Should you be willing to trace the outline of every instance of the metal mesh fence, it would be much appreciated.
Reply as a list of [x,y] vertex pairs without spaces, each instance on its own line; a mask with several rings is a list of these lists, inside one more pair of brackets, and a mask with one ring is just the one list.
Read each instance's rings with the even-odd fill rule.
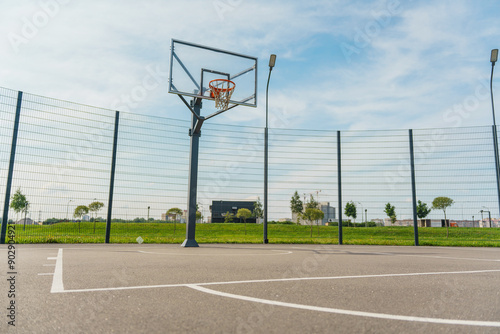
[[[8,219],[17,223],[20,236],[36,242],[42,227],[54,235],[84,236],[98,242],[103,242],[108,210],[112,204],[112,221],[115,225],[111,230],[112,241],[128,235],[133,223],[154,222],[160,242],[174,236],[182,239],[182,231],[172,232],[167,222],[173,219],[165,213],[172,208],[187,209],[187,199],[190,140],[188,133],[191,121],[120,112],[118,122],[116,168],[114,187],[110,187],[115,123],[118,112],[29,94],[23,94],[10,198],[19,189],[29,201],[29,210],[9,210]],[[342,179],[338,180],[337,131],[280,129],[269,129],[269,221],[297,221],[290,208],[290,201],[295,191],[304,203],[312,198],[334,211],[323,223],[333,225],[338,217],[338,188],[342,186],[342,217],[360,223],[374,222],[380,225],[392,225],[384,210],[388,202],[395,207],[397,219],[394,225],[413,225],[412,189],[408,130],[358,131],[341,131],[340,138]],[[486,211],[495,217],[499,211],[491,127],[455,128],[413,130],[413,135],[417,198],[429,206],[436,196],[448,196],[456,202],[447,212],[449,218],[467,227],[485,227]],[[198,205],[204,222],[210,221],[212,201],[264,201],[264,128],[226,125],[207,122],[201,130],[198,178]],[[3,203],[7,189],[7,181],[18,92],[1,88],[0,93],[0,196]],[[75,209],[97,201],[104,205],[96,211],[75,216]],[[347,202],[356,205],[357,217],[346,217],[344,210]],[[427,218],[439,223],[443,213],[434,209]],[[113,191],[113,202],[109,204],[110,192]],[[335,238],[336,231],[332,228],[330,237]]]
[[326,202],[335,208],[337,199],[337,173],[336,132],[313,131],[307,130],[270,129],[269,146],[269,202],[273,204],[269,211],[270,217],[276,219],[290,217],[290,200],[296,191],[303,202],[310,201],[311,196],[320,203]]
[[[463,222],[464,226],[472,227],[474,221],[480,218],[480,210],[490,210],[496,216],[498,212],[498,203],[492,133],[492,127],[472,127],[468,128],[459,128],[420,130],[414,130],[415,146],[415,161],[417,173],[416,178],[418,198],[429,203],[437,196],[444,196],[452,198],[455,202],[448,212],[450,218]],[[444,219],[442,211],[434,210],[429,216],[435,219]],[[473,225],[478,227],[481,222],[477,221]]]
[[371,131],[367,132],[355,131],[342,133],[342,172],[343,198],[344,202],[352,202],[360,209],[356,221],[361,222],[374,219],[379,221],[388,215],[384,212],[387,202],[395,207],[397,219],[410,218],[412,214],[411,193],[409,142],[408,131]]

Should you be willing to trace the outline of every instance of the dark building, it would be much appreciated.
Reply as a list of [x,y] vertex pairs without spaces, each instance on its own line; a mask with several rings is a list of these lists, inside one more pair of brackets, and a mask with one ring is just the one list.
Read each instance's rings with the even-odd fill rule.
[[[253,212],[255,202],[251,201],[212,201],[212,205],[210,206],[211,214],[211,223],[224,223],[226,213],[228,212],[232,213],[235,217],[232,221],[236,223],[240,222],[240,218],[236,218],[237,211],[242,208],[246,208]],[[246,220],[247,223],[256,223],[256,217],[251,217]]]

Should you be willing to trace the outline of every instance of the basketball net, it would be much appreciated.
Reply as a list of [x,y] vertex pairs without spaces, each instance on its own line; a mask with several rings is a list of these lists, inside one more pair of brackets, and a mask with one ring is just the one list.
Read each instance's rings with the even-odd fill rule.
[[229,80],[223,79],[216,79],[209,82],[209,86],[211,93],[211,97],[215,98],[215,107],[220,110],[227,110],[228,108],[230,99],[235,87],[235,83]]

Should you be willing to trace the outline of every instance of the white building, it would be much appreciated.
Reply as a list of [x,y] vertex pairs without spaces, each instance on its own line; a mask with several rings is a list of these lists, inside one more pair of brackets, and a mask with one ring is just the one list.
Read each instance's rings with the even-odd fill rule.
[[32,225],[36,223],[30,218],[26,218],[26,223],[24,218],[19,220],[14,224],[18,224],[22,225],[26,224],[27,225]]
[[[336,212],[335,207],[330,206],[330,202],[323,202],[319,203],[318,207],[324,214],[323,221],[322,219],[321,225],[326,225],[327,222],[332,222],[336,221]],[[292,213],[292,221],[296,223],[298,223],[302,225],[307,225],[308,223],[301,218],[300,217],[300,221],[298,216],[296,213]]]

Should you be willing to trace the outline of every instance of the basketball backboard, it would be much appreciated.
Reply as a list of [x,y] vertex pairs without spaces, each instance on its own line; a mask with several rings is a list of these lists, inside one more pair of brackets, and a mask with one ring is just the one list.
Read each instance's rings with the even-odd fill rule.
[[210,95],[209,82],[215,79],[224,79],[233,81],[236,85],[229,104],[240,105],[253,107],[257,107],[257,58],[219,49],[172,39],[171,45],[169,84],[169,93],[192,97],[198,97],[203,99],[214,100]]

